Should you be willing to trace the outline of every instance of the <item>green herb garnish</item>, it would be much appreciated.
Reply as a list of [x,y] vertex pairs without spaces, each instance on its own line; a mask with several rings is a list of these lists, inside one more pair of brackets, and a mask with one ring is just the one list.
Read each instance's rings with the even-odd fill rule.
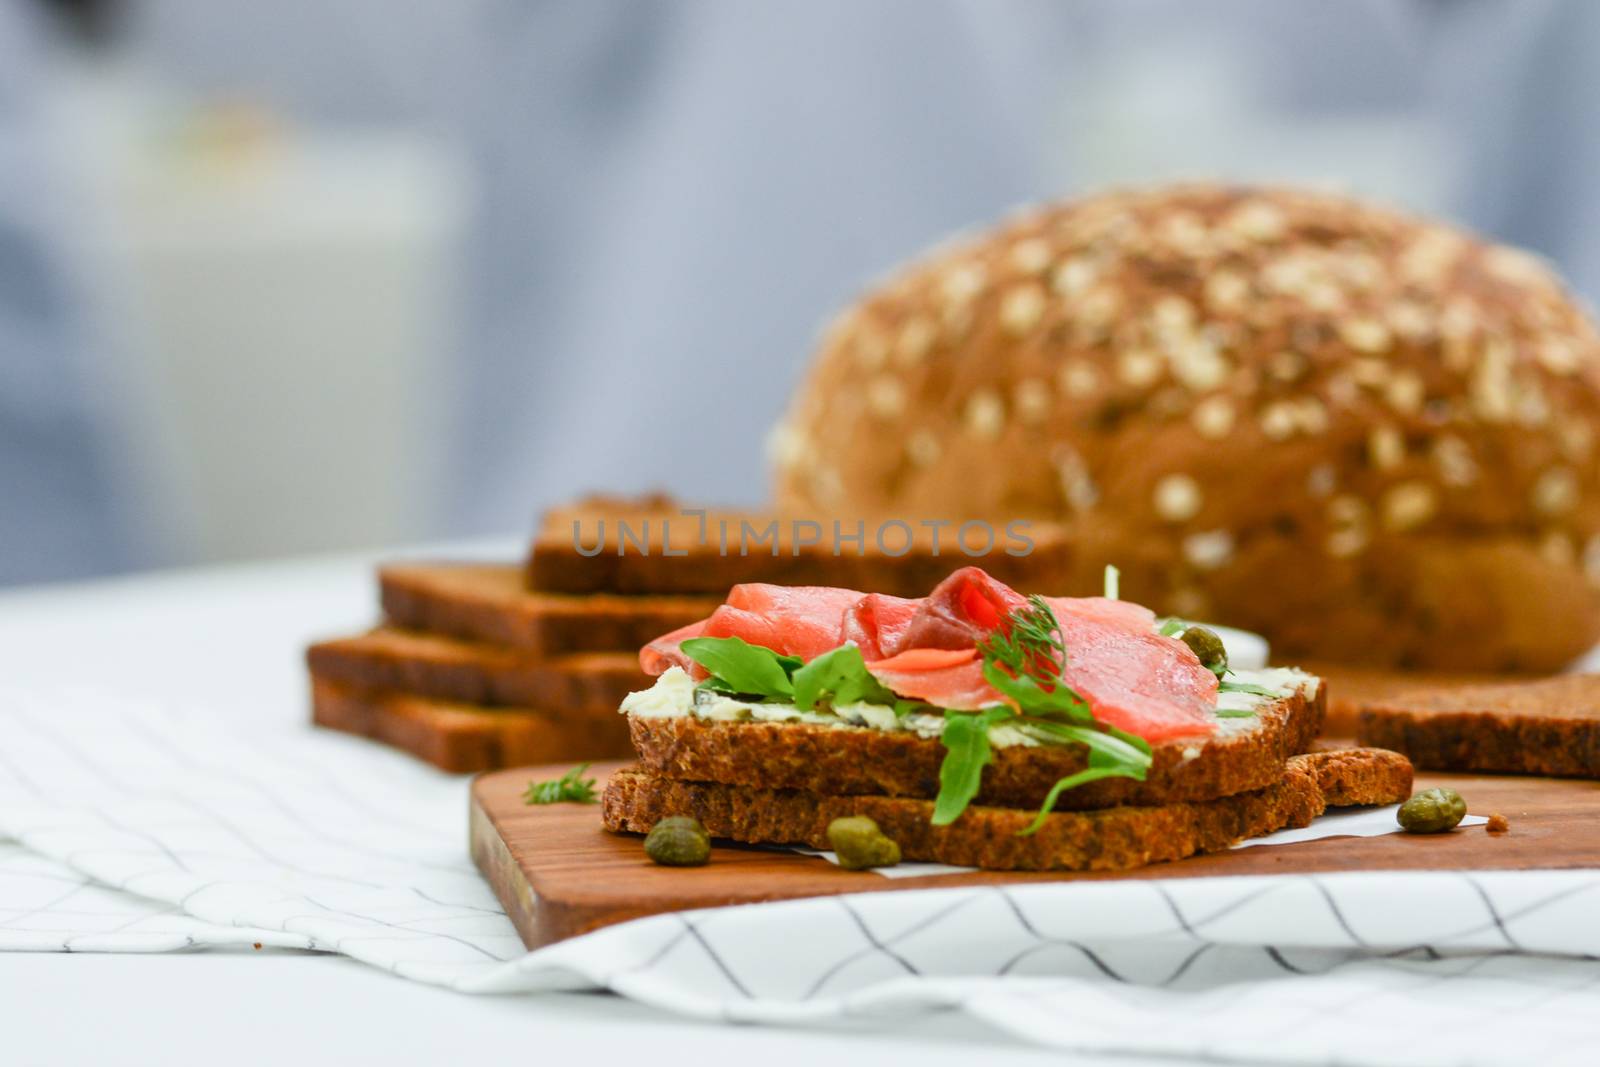
[[966,809],[979,790],[982,771],[992,756],[988,730],[996,723],[1015,716],[1010,707],[997,707],[973,713],[947,711],[941,741],[947,751],[940,769],[940,787],[931,821],[933,825],[940,826],[954,822]]
[[689,658],[707,670],[711,676],[700,686],[722,692],[764,697],[787,701],[794,697],[794,685],[790,677],[803,663],[798,657],[785,656],[763,646],[752,645],[737,637],[717,638],[697,637],[682,641],[680,647]]
[[894,694],[868,672],[859,647],[849,642],[807,662],[737,638],[699,638],[683,640],[681,649],[711,674],[698,687],[726,693],[793,703],[800,710],[812,710],[824,701],[835,706],[865,701],[894,706],[901,715],[920,702],[898,702]]
[[575,767],[560,778],[537,782],[530,782],[524,795],[525,803],[542,805],[561,802],[584,803],[593,803],[597,801],[595,793],[595,779],[581,777],[591,764],[584,763]]
[[1235,718],[1256,717],[1256,711],[1249,709],[1227,709],[1217,708],[1214,713],[1217,718]]
[[1118,568],[1108,563],[1104,568],[1103,587],[1103,598],[1114,600],[1120,599],[1119,595],[1120,589],[1120,572]]
[[802,710],[810,710],[826,697],[834,706],[862,702],[894,706],[896,696],[867,671],[860,649],[852,643],[841,646],[814,659],[794,671],[791,678],[794,704]]
[[[1041,827],[1062,792],[1101,778],[1127,777],[1143,781],[1151,764],[1150,747],[1143,739],[1096,721],[1087,702],[1063,681],[1068,654],[1061,625],[1044,597],[1032,596],[1025,607],[1011,613],[1003,625],[978,646],[985,679],[1016,707],[991,708],[975,713],[948,711],[941,739],[947,751],[940,772],[941,786],[932,820],[934,825],[946,825],[959,817],[977,793],[983,768],[990,760],[989,730],[999,722],[1012,722],[1054,742],[1083,744],[1089,749],[1086,768],[1055,783],[1033,822],[1018,835],[1032,834]],[[1108,580],[1114,588],[1115,578],[1108,572]]]
[[1279,698],[1288,695],[1282,691],[1271,689],[1256,684],[1223,679],[1219,683],[1218,692],[1235,692],[1267,697]]

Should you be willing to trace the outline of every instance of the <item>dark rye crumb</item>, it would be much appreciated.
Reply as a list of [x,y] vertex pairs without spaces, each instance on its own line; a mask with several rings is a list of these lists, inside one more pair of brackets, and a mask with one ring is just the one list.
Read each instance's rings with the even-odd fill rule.
[[[905,732],[837,728],[795,723],[709,722],[691,717],[647,718],[629,716],[631,736],[643,767],[654,774],[674,779],[835,795],[879,795],[929,799],[937,795],[944,750],[939,740]],[[1308,698],[1303,690],[1259,708],[1256,728],[1198,744],[1198,754],[1184,758],[1194,740],[1180,740],[1154,746],[1154,765],[1145,781],[1103,778],[1062,795],[1057,810],[1202,801],[1264,788],[1280,780],[1286,760],[1309,749],[1320,728],[1325,704],[1325,686]],[[1035,809],[1059,779],[1082,770],[1087,756],[1080,745],[998,748],[985,772],[976,804]]]
[[1530,774],[1560,777],[1600,778],[1600,674],[1560,676],[1511,684],[1438,687],[1401,694],[1362,707],[1357,734],[1357,743],[1403,751],[1419,769]]
[[556,763],[629,754],[626,723],[614,710],[556,713],[530,708],[491,708],[339,683],[313,674],[311,681],[312,720],[316,725],[366,737],[396,747],[447,772],[468,773],[526,764]]
[[602,711],[613,713],[626,693],[649,684],[634,652],[586,652],[544,659],[523,650],[386,626],[358,635],[311,644],[305,656],[312,674],[337,683],[370,689],[399,691],[443,701],[480,705],[533,708],[549,712]]
[[396,626],[522,650],[534,656],[547,657],[587,651],[625,651],[630,654],[659,635],[704,618],[722,604],[722,596],[663,596],[565,595],[531,591],[525,587],[522,563],[492,564],[421,562],[388,564],[378,571],[384,616]]
[[[766,789],[667,779],[636,767],[613,773],[602,796],[602,823],[613,832],[645,832],[668,815],[691,815],[714,837],[750,843],[798,843],[824,849],[831,847],[825,830],[836,817],[866,816],[899,845],[904,858],[999,870],[1122,870],[1228,848],[1236,842],[1286,827],[1307,825],[1335,799],[1326,790],[1332,787],[1343,804],[1385,804],[1404,799],[1411,787],[1411,767],[1401,756],[1372,750],[1341,751],[1291,757],[1276,783],[1263,789],[1205,802],[1053,813],[1036,835],[1017,836],[1033,820],[1033,810],[975,805],[948,827],[931,825],[932,801],[901,797],[824,795],[788,789]],[[1353,774],[1353,761],[1371,760],[1368,771]]]

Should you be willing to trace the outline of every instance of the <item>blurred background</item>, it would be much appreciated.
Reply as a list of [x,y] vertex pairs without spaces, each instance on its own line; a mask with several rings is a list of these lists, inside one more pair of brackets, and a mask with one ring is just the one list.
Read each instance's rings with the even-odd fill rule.
[[0,6],[0,584],[32,583],[146,568],[529,529],[537,510],[581,490],[663,488],[722,504],[760,501],[767,481],[761,445],[828,314],[873,278],[953,230],[992,220],[1018,204],[1121,182],[1192,176],[1327,182],[1460,222],[1553,257],[1581,295],[1600,293],[1600,165],[1600,6],[1583,0],[1350,0],[1300,3],[1119,0],[1096,2],[453,0],[396,5],[390,0],[9,0]]

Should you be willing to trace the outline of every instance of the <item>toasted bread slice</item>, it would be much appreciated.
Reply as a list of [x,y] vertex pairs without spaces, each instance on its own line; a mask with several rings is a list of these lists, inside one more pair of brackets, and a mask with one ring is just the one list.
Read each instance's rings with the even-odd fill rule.
[[1417,766],[1430,769],[1534,774],[1564,777],[1600,778],[1600,674],[1561,676],[1523,683],[1418,690],[1368,705],[1361,711],[1357,737],[1364,743],[1380,745],[1407,753]]
[[469,704],[537,708],[550,711],[606,710],[614,715],[621,698],[649,682],[633,653],[583,653],[545,660],[518,650],[383,626],[359,636],[319,642],[306,650],[310,671],[326,680],[373,689],[389,690]]
[[1003,582],[1052,594],[1072,593],[1074,548],[1062,527],[1044,521],[1017,526],[1014,537],[1001,525],[992,526],[992,542],[975,528],[958,544],[959,524],[892,523],[882,527],[874,520],[840,521],[841,539],[834,536],[833,521],[814,522],[762,512],[706,509],[703,514],[684,514],[683,506],[669,498],[657,496],[631,500],[591,498],[545,513],[528,561],[528,586],[537,590],[568,593],[705,594],[723,597],[731,586],[745,582],[840,586],[907,596],[922,596],[957,567],[976,563]]
[[869,815],[900,847],[904,858],[999,870],[1122,870],[1228,848],[1239,841],[1287,827],[1307,825],[1331,803],[1387,804],[1406,798],[1411,789],[1411,767],[1402,755],[1367,749],[1291,757],[1275,783],[1262,789],[1210,801],[1051,814],[1037,834],[1017,836],[1034,819],[1033,811],[976,805],[947,827],[931,825],[932,801],[884,796],[841,796],[680,781],[632,768],[613,774],[604,792],[602,808],[605,827],[614,831],[644,832],[669,815],[691,815],[715,837],[750,843],[788,843],[828,849],[826,826],[837,817]]
[[525,569],[517,564],[401,563],[382,566],[378,572],[384,615],[396,626],[521,649],[531,655],[548,656],[591,651],[635,651],[656,637],[709,616],[722,602],[722,597],[582,596],[530,592],[524,587]]
[[362,689],[313,676],[311,688],[313,720],[318,725],[384,742],[449,772],[468,773],[526,764],[613,758],[628,754],[628,740],[618,715],[595,712],[556,714],[528,709],[491,709],[403,694]]
[[[940,740],[909,732],[795,723],[707,721],[689,716],[654,718],[630,716],[630,733],[644,769],[664,777],[773,789],[793,789],[837,795],[882,795],[931,799],[939,792],[939,771],[945,752]],[[1153,764],[1144,782],[1123,778],[1100,779],[1061,794],[1057,810],[1200,801],[1262,788],[1280,780],[1286,760],[1309,749],[1321,725],[1324,687],[1318,685],[1309,697],[1303,689],[1259,707],[1254,718],[1219,719],[1219,732],[1210,738],[1170,742],[1153,747]],[[1087,752],[1082,745],[996,748],[984,772],[977,804],[1037,808],[1058,780],[1085,769]]]
[[1453,688],[1466,685],[1497,684],[1528,681],[1533,677],[1501,674],[1402,670],[1317,662],[1300,662],[1302,669],[1322,677],[1328,689],[1328,701],[1323,730],[1324,736],[1347,739],[1355,737],[1361,708],[1368,705],[1387,702],[1391,698],[1420,689]]

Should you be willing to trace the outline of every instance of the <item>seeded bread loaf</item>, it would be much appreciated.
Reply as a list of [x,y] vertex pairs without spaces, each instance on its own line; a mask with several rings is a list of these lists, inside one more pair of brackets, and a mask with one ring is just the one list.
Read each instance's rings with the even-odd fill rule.
[[697,818],[713,837],[752,843],[795,843],[828,850],[827,825],[835,818],[866,815],[899,844],[903,858],[1001,870],[1122,870],[1225,849],[1242,840],[1286,827],[1307,825],[1331,803],[1388,804],[1405,798],[1411,788],[1411,767],[1401,755],[1375,750],[1346,750],[1340,753],[1296,756],[1290,760],[1275,783],[1263,789],[1205,802],[1053,813],[1035,835],[1016,836],[1034,818],[1031,810],[973,805],[949,827],[931,826],[932,801],[880,796],[837,796],[682,781],[654,776],[642,770],[623,770],[611,775],[602,798],[603,824],[612,831],[646,832],[661,819],[674,814]]
[[1537,774],[1564,777],[1600,778],[1600,674],[1562,676],[1525,683],[1418,690],[1366,706],[1361,712],[1357,736],[1361,743],[1384,746],[1407,754],[1418,767],[1441,770]]
[[1093,592],[1105,562],[1122,567],[1123,593],[1160,611],[1234,624],[1267,634],[1278,656],[1467,671],[1545,671],[1559,668],[1600,640],[1600,337],[1555,277],[1533,257],[1439,225],[1336,196],[1302,191],[1197,185],[1111,194],[1029,211],[984,235],[949,246],[906,268],[845,312],[832,327],[773,442],[779,507],[806,513],[960,514],[995,519],[1024,515],[1062,521],[1077,550],[1069,593]]
[[[910,732],[788,723],[707,721],[688,716],[654,718],[630,716],[631,737],[644,770],[663,777],[753,787],[845,795],[875,794],[930,799],[939,792],[939,770],[946,751],[940,741]],[[1205,800],[1266,787],[1281,778],[1286,760],[1309,749],[1321,725],[1324,692],[1320,686],[1309,699],[1302,691],[1261,706],[1253,719],[1221,719],[1219,734],[1209,739],[1170,742],[1152,747],[1153,763],[1144,782],[1123,778],[1102,779],[1062,793],[1057,810],[1081,810],[1127,804],[1146,805]],[[1085,769],[1087,751],[1080,745],[997,747],[983,773],[977,804],[1037,809],[1057,780]]]
[[396,626],[519,649],[531,655],[549,656],[588,651],[634,651],[660,635],[708,616],[722,601],[722,597],[618,596],[601,594],[581,596],[531,592],[524,587],[525,569],[515,564],[409,563],[386,565],[378,571],[384,615]]
[[934,517],[853,519],[702,508],[703,514],[685,514],[685,504],[656,495],[635,500],[595,497],[545,513],[528,561],[528,587],[547,592],[696,595],[725,596],[732,585],[747,582],[845,587],[904,596],[921,596],[958,567],[976,563],[1002,582],[1048,594],[1061,590],[1074,570],[1075,549],[1058,524],[1037,520],[1008,532],[1004,523],[979,523],[962,534],[961,523]]
[[330,681],[372,689],[387,690],[476,705],[530,707],[556,713],[579,710],[607,711],[614,716],[621,698],[649,683],[634,653],[581,653],[546,660],[513,649],[386,627],[365,634],[316,643],[307,650],[307,663],[313,674]]
[[320,726],[362,736],[399,748],[448,772],[469,773],[527,764],[602,759],[628,754],[628,740],[619,716],[601,711],[552,713],[526,709],[494,709],[342,684],[313,676],[311,688],[313,722]]

